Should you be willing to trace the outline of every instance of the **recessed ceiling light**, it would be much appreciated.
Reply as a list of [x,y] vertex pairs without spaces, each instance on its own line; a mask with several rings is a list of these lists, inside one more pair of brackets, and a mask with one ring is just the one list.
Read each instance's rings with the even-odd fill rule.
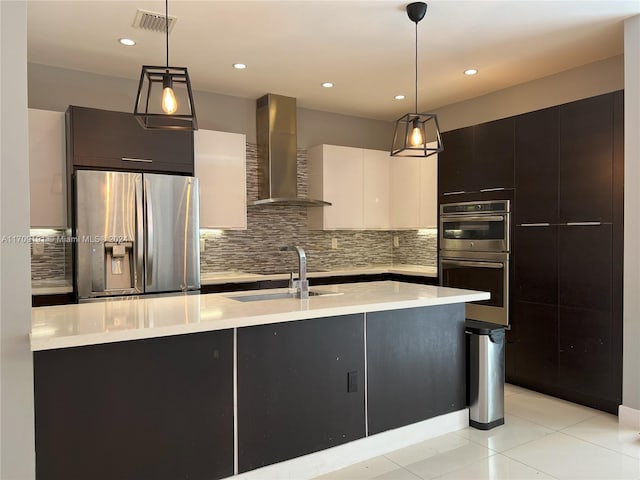
[[474,68],[471,68],[464,71],[464,74],[469,76],[476,75],[478,72],[478,70]]
[[405,99],[405,95],[395,95],[394,99],[395,98],[397,100],[403,100]]
[[237,63],[233,64],[233,67],[237,69],[246,69],[247,67],[247,65],[242,63]]
[[120,44],[127,46],[133,46],[137,43],[133,40],[128,38],[121,38],[118,40]]
[[331,82],[325,82],[321,84],[323,86],[321,87],[327,88],[331,88],[335,85]]

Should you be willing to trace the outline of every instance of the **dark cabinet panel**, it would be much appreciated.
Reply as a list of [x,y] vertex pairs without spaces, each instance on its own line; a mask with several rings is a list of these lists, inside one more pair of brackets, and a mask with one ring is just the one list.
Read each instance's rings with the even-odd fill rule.
[[367,320],[368,434],[374,434],[420,421],[464,408],[466,403],[466,362],[464,324],[464,304],[435,307],[368,313]]
[[468,191],[472,167],[474,150],[473,139],[473,128],[469,127],[442,133],[443,139],[444,151],[438,155],[438,190],[440,195],[452,192]]
[[233,332],[221,331],[38,352],[34,353],[35,406],[36,428],[36,473],[39,480],[61,479],[124,480],[157,479],[213,479],[233,475]]
[[558,227],[558,251],[559,259],[558,282],[558,301],[560,305],[584,308],[610,312],[612,305],[612,225],[608,224],[601,225],[579,226],[562,225]]
[[559,340],[560,344],[559,361],[559,382],[566,389],[614,403],[616,407],[622,402],[621,383],[617,382],[617,376],[613,373],[617,366],[615,359],[616,353],[612,351],[612,325],[610,313],[584,309],[565,307],[559,307]]
[[557,305],[558,293],[558,227],[554,225],[540,226],[515,227],[514,231],[513,252],[513,261],[515,281],[514,296],[516,300]]
[[469,190],[474,191],[495,188],[514,188],[514,118],[511,117],[477,125],[474,128],[474,147],[473,174],[469,179]]
[[613,197],[613,94],[607,94],[559,106],[559,200],[560,222],[600,221],[605,222],[612,221]]
[[243,472],[345,443],[365,436],[364,391],[364,318],[362,314],[358,314],[243,328],[238,329],[237,363],[238,401],[238,443],[239,471]]
[[68,152],[71,156],[70,165],[83,167],[135,171],[150,171],[188,174],[192,175],[194,169],[193,132],[179,131],[146,130],[139,125],[133,114],[71,106],[67,113],[67,118],[71,147]]
[[517,301],[514,306],[513,331],[516,335],[517,348],[516,353],[510,360],[508,379],[515,379],[520,383],[533,388],[548,388],[557,385],[558,363],[558,334],[557,305],[551,305]]
[[528,113],[515,118],[515,195],[514,220],[516,224],[529,223],[557,223],[558,219],[558,107]]

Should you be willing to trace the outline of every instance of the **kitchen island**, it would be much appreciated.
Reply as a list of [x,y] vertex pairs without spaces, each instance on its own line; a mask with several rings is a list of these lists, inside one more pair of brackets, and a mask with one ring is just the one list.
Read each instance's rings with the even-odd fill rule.
[[[301,478],[316,475],[406,444],[457,428],[465,414],[464,302],[488,299],[487,293],[395,282],[372,282],[318,287],[319,295],[306,300],[263,297],[284,294],[288,289],[253,292],[130,299],[32,309],[31,345],[34,352],[37,478],[208,479],[257,474]],[[304,454],[307,461],[295,463]]]

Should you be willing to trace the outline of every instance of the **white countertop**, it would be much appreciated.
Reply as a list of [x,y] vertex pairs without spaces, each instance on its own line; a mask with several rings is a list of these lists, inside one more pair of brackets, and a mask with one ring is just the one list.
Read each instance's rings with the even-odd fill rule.
[[[313,278],[358,275],[369,275],[389,273],[408,275],[429,277],[434,278],[438,276],[437,267],[429,266],[402,264],[395,264],[391,265],[379,265],[363,267],[346,267],[334,270],[307,272],[307,278]],[[210,285],[227,283],[263,281],[270,280],[285,280],[289,278],[289,273],[273,274],[261,274],[249,273],[238,271],[222,271],[218,272],[209,272],[201,275],[201,285]]]
[[31,351],[81,346],[216,330],[331,316],[458,303],[488,299],[490,293],[398,282],[385,281],[322,286],[311,289],[336,294],[311,298],[307,300],[287,299],[242,302],[229,297],[260,295],[265,293],[284,292],[288,289],[278,289],[212,294],[180,294],[162,297],[122,298],[88,303],[32,308]]

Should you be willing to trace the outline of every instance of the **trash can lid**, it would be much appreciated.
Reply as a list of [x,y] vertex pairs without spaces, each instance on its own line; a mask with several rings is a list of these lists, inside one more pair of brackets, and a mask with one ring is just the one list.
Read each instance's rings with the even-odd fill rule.
[[465,320],[465,331],[469,333],[477,334],[482,335],[489,335],[497,333],[500,331],[504,332],[506,326],[502,325],[474,320]]

